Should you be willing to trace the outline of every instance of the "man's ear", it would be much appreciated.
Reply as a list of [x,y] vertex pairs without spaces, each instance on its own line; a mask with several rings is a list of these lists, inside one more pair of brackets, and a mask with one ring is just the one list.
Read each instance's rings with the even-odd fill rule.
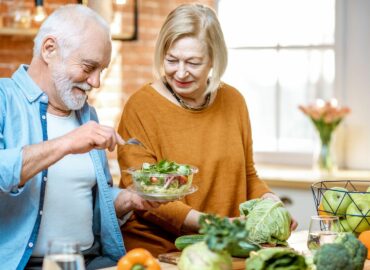
[[41,48],[41,54],[43,59],[46,63],[50,63],[51,60],[56,57],[58,48],[57,43],[55,38],[51,36],[48,36],[44,41]]

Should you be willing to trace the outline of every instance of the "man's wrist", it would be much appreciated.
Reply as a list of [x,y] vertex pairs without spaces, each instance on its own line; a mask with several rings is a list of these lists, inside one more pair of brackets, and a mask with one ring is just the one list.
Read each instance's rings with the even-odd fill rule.
[[55,143],[58,145],[58,149],[60,149],[64,155],[72,154],[72,153],[69,141],[69,140],[64,136],[60,137],[55,139]]

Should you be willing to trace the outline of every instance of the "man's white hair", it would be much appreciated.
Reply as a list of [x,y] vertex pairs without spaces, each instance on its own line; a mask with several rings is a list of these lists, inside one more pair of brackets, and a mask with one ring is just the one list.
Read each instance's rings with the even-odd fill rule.
[[106,31],[108,39],[110,39],[110,29],[108,24],[101,16],[91,9],[83,5],[75,4],[69,4],[61,7],[54,11],[44,22],[41,26],[34,40],[33,56],[41,56],[41,48],[44,41],[47,36],[54,36],[60,49],[63,59],[74,49],[79,48],[83,35],[87,25],[93,22],[100,26]]

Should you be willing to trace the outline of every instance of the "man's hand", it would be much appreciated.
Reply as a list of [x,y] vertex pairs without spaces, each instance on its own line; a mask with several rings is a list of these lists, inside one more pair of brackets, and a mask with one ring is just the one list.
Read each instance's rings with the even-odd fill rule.
[[117,144],[124,144],[125,142],[117,132],[111,127],[101,125],[93,121],[90,121],[63,136],[37,144],[24,146],[23,149],[23,159],[21,175],[19,186],[22,186],[35,175],[44,169],[47,168],[64,157],[69,154],[79,154],[86,153],[93,149],[107,149],[112,152]]
[[107,149],[112,152],[117,144],[124,144],[125,142],[117,132],[111,127],[101,125],[94,121],[89,121],[89,122],[70,132],[60,138],[62,146],[66,149],[67,153],[72,154],[79,154],[88,152],[93,149]]
[[121,217],[132,210],[150,210],[155,209],[162,205],[163,203],[164,202],[150,201],[146,200],[134,193],[125,189],[123,189],[118,195],[115,201],[115,208],[117,217]]

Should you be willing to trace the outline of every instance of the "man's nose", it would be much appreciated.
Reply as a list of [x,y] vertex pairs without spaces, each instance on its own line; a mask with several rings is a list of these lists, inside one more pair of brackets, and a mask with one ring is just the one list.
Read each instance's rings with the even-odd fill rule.
[[87,83],[93,87],[94,88],[99,88],[100,86],[100,74],[99,70],[96,70],[92,73],[91,73],[87,79]]

